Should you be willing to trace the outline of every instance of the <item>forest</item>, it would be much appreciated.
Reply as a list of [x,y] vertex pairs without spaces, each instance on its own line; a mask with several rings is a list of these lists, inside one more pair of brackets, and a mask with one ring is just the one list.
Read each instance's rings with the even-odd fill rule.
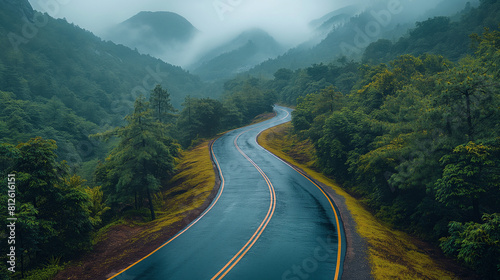
[[[309,139],[315,148],[315,168],[330,176],[361,201],[383,221],[438,245],[444,253],[474,270],[485,279],[497,279],[500,272],[500,135],[500,30],[500,3],[492,0],[482,0],[478,8],[469,7],[455,18],[437,17],[419,23],[399,40],[382,39],[368,46],[359,61],[344,57],[296,70],[283,68],[275,72],[272,78],[253,77],[249,73],[224,82],[222,89],[218,90],[179,68],[109,42],[103,42],[91,34],[61,20],[51,19],[32,43],[18,46],[22,51],[9,50],[8,41],[0,41],[0,58],[0,177],[6,186],[8,174],[15,174],[18,191],[15,206],[18,219],[16,246],[20,247],[18,278],[35,279],[48,270],[46,264],[71,260],[83,252],[91,251],[96,231],[131,213],[154,220],[156,216],[154,202],[155,196],[175,173],[175,163],[181,151],[217,134],[250,123],[255,116],[271,111],[275,102],[293,107],[293,133],[301,139]],[[23,23],[10,13],[0,9],[1,32],[19,29]],[[8,193],[1,192],[0,197],[0,225],[7,228]],[[129,93],[148,74],[152,90]],[[68,40],[58,40],[54,34],[67,36]],[[1,243],[0,250],[7,251],[7,244]]]
[[[144,215],[141,209],[148,209],[150,220],[156,219],[154,203],[156,192],[169,187],[167,183],[175,173],[175,164],[182,148],[188,148],[200,139],[213,137],[222,131],[245,125],[257,115],[271,111],[275,100],[257,88],[257,80],[235,81],[226,85],[228,93],[222,100],[186,97],[183,110],[179,112],[172,105],[168,91],[157,85],[147,98],[141,95],[135,100],[133,112],[125,117],[125,125],[87,136],[90,140],[104,143],[111,150],[102,158],[93,158],[85,165],[71,164],[57,157],[57,141],[39,136],[18,144],[0,143],[1,174],[6,181],[9,174],[15,174],[17,190],[15,207],[17,216],[16,232],[19,237],[15,242],[21,249],[19,274],[50,262],[67,261],[92,248],[92,241],[98,229],[126,215]],[[5,202],[0,207],[3,219],[1,223],[6,227],[9,222],[6,218],[8,203],[8,193],[1,193],[0,200]],[[39,278],[40,270],[30,273]],[[0,245],[7,250],[7,243]]]
[[[0,175],[6,186],[9,174],[14,175],[17,191],[14,205],[8,205],[9,193],[3,191],[0,195],[1,228],[7,229],[7,214],[13,209],[17,217],[16,232],[17,264],[13,278],[34,279],[48,279],[60,269],[59,264],[69,261],[92,249],[93,241],[100,229],[120,219],[125,215],[135,215],[152,220],[157,217],[152,203],[158,190],[168,188],[167,182],[175,173],[174,168],[181,151],[197,143],[198,139],[213,137],[223,131],[247,124],[257,115],[272,111],[273,95],[261,90],[260,81],[241,79],[228,82],[219,89],[212,85],[202,83],[199,78],[153,57],[142,55],[121,45],[102,41],[93,34],[63,20],[57,20],[30,10],[21,12],[6,5],[0,9],[0,36],[9,39],[0,41]],[[23,15],[46,20],[36,29],[38,34],[29,40],[7,30],[23,30],[27,23],[22,19]],[[0,279],[10,279],[5,266],[1,266]],[[7,252],[10,244],[2,242],[0,249]],[[1,260],[5,263],[9,256],[2,255]],[[2,236],[9,233],[2,230]]]
[[[414,234],[439,245],[443,252],[479,273],[483,279],[498,279],[500,271],[500,209],[498,203],[500,196],[500,97],[499,87],[500,28],[491,24],[500,22],[499,13],[500,4],[495,1],[481,1],[481,7],[465,10],[458,22],[442,16],[419,23],[405,36],[395,42],[383,39],[368,46],[360,62],[342,58],[330,64],[318,64],[299,70],[279,69],[267,83],[282,104],[297,105],[292,117],[293,133],[301,139],[309,139],[315,148],[315,165],[317,169],[331,176],[348,191],[358,198],[382,220],[397,228]],[[485,28],[478,33],[469,32],[468,49],[463,49],[464,43],[455,44],[465,30],[476,30],[478,25]]]

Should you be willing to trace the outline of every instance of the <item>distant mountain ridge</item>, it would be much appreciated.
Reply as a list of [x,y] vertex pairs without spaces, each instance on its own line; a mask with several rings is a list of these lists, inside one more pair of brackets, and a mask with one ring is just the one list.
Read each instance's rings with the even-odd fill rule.
[[240,73],[247,71],[266,60],[276,57],[283,53],[286,49],[280,44],[270,35],[262,29],[251,29],[240,34],[233,39],[206,53],[193,65],[189,67],[194,74],[198,75],[203,79],[208,80],[212,80],[229,78]]
[[199,32],[187,19],[175,13],[162,11],[160,12],[153,12],[143,11],[112,28],[107,33],[106,38],[116,43],[122,44],[131,48],[136,48],[142,53],[161,58],[167,61],[171,60],[175,63],[175,59],[176,53],[181,51]]
[[[393,39],[401,37],[414,27],[416,21],[425,20],[431,17],[452,15],[464,9],[468,1],[476,5],[478,0],[444,0],[433,2],[435,6],[431,6],[430,10],[423,9],[424,4],[410,0],[400,0],[398,6],[391,7],[384,1],[378,1],[371,5],[362,9],[356,6],[349,6],[332,12],[318,19],[311,22],[311,26],[315,26],[317,30],[327,30],[328,34],[319,42],[313,40],[304,43],[295,48],[288,50],[285,54],[273,59],[264,62],[250,70],[249,74],[266,76],[270,77],[281,68],[296,69],[308,67],[313,64],[326,63],[332,62],[343,56],[353,59],[360,59],[364,50],[369,44],[382,38]],[[354,15],[346,19],[344,15],[349,11]]]
[[314,20],[309,23],[309,26],[319,31],[324,31],[329,32],[340,23],[342,23],[352,17],[358,14],[363,10],[361,6],[355,5],[350,5],[345,7],[335,10],[329,13],[318,19]]
[[[59,157],[72,163],[85,161],[94,156],[100,150],[88,136],[102,128],[116,127],[123,124],[123,117],[131,112],[135,98],[143,93],[147,97],[156,84],[160,84],[170,93],[172,102],[179,109],[188,94],[193,97],[208,96],[199,78],[188,73],[182,69],[147,55],[142,55],[127,47],[104,41],[89,32],[69,23],[63,19],[55,19],[46,15],[44,24],[26,38],[26,28],[30,23],[26,22],[24,16],[28,17],[32,10],[28,0],[0,0],[0,39],[0,65],[0,142],[18,143],[37,136],[57,140]],[[42,15],[37,13],[35,19]]]

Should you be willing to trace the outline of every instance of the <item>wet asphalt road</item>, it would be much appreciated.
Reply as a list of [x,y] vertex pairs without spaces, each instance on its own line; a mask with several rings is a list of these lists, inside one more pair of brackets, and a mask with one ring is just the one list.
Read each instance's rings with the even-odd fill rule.
[[211,206],[181,234],[176,236],[160,249],[145,259],[112,278],[118,280],[146,279],[150,280],[159,279],[193,280],[212,279],[265,280],[340,279],[342,273],[343,253],[345,249],[345,242],[339,242],[338,234],[343,232],[342,225],[330,201],[319,188],[306,178],[257,144],[256,137],[261,131],[291,120],[290,109],[276,106],[277,117],[265,122],[232,131],[219,138],[213,145],[213,153],[220,170],[223,182],[218,194]]

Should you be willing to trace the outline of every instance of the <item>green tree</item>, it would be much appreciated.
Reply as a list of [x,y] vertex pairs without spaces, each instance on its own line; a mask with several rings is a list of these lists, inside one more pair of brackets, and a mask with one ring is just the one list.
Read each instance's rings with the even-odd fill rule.
[[104,140],[114,135],[120,139],[118,146],[112,151],[106,160],[106,164],[102,166],[108,172],[104,179],[110,183],[104,185],[109,188],[107,191],[115,202],[128,202],[133,197],[137,209],[142,203],[141,198],[146,196],[152,220],[156,218],[153,202],[153,195],[159,188],[162,182],[170,177],[174,169],[174,158],[177,154],[177,146],[172,139],[165,135],[166,126],[154,120],[153,113],[144,97],[140,96],[134,103],[134,112],[126,117],[127,125],[100,135]]
[[90,201],[88,210],[90,215],[90,220],[93,226],[96,227],[100,226],[102,222],[102,217],[110,208],[105,203],[103,198],[104,194],[101,186],[97,186],[92,188],[90,187],[85,188],[85,191],[89,197]]
[[225,112],[223,103],[217,100],[206,98],[201,99],[188,97],[183,105],[184,107],[181,113],[177,124],[182,146],[188,147],[191,143],[191,142],[197,138],[211,137],[220,131]]
[[163,89],[161,85],[156,85],[156,87],[151,91],[150,102],[151,109],[153,110],[153,115],[156,121],[163,123],[174,123],[175,117],[173,114],[176,110],[171,103],[170,97],[170,93],[165,89]]
[[481,206],[489,196],[498,192],[500,185],[500,166],[497,156],[498,148],[470,142],[466,145],[462,145],[458,146],[454,149],[452,154],[444,156],[441,160],[444,167],[442,178],[437,180],[435,185],[436,191],[436,199],[440,202],[451,207],[455,205],[464,210],[472,206],[472,216],[475,221],[479,222],[481,215]]
[[500,214],[496,213],[489,215],[487,214],[483,215],[483,223],[468,222],[468,223],[451,222],[449,225],[449,232],[450,236],[440,240],[440,246],[446,254],[456,257],[463,262],[480,273],[484,279],[500,279]]
[[493,127],[497,125],[500,118],[500,96],[498,93],[498,84],[492,75],[488,74],[488,70],[479,64],[478,60],[469,57],[461,61],[459,65],[444,72],[438,75],[438,89],[440,94],[436,96],[436,106],[441,106],[444,121],[446,125],[446,130],[451,137],[455,139],[460,143],[472,141],[485,137],[489,137],[489,130]]
[[500,30],[495,30],[491,31],[489,28],[485,28],[484,33],[481,35],[475,34],[475,33],[470,36],[472,39],[474,44],[473,46],[476,52],[477,57],[482,61],[485,67],[489,70],[491,74],[498,78],[500,75],[500,70],[498,66],[500,65]]
[[52,256],[60,256],[67,258],[72,256],[76,253],[89,248],[90,244],[90,234],[93,228],[87,210],[88,197],[82,190],[79,183],[81,179],[77,176],[69,177],[68,168],[65,162],[58,162],[55,152],[57,148],[55,141],[37,137],[25,143],[20,143],[15,147],[11,145],[2,145],[0,151],[0,158],[9,158],[12,164],[8,165],[1,173],[6,174],[16,174],[16,184],[17,188],[16,205],[19,228],[16,228],[18,236],[18,246],[22,252],[20,257],[27,266],[42,263]]

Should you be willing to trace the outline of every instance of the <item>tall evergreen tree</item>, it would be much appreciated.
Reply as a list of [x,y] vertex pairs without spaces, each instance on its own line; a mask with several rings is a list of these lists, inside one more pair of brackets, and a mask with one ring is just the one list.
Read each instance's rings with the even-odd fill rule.
[[120,140],[118,146],[111,152],[105,164],[101,166],[101,175],[106,181],[104,187],[115,202],[128,202],[133,198],[137,209],[141,206],[141,198],[146,197],[152,220],[156,218],[152,199],[153,195],[159,188],[162,181],[168,179],[174,168],[174,157],[177,152],[177,145],[165,134],[166,126],[162,123],[154,120],[153,111],[144,97],[140,95],[135,102],[134,112],[125,118],[128,124],[124,127],[102,134],[101,137],[117,136]]
[[172,114],[177,110],[173,106],[171,102],[170,93],[165,89],[163,89],[161,85],[157,85],[151,92],[150,101],[150,105],[153,111],[153,115],[156,121],[163,123],[173,123],[175,120],[175,116]]

